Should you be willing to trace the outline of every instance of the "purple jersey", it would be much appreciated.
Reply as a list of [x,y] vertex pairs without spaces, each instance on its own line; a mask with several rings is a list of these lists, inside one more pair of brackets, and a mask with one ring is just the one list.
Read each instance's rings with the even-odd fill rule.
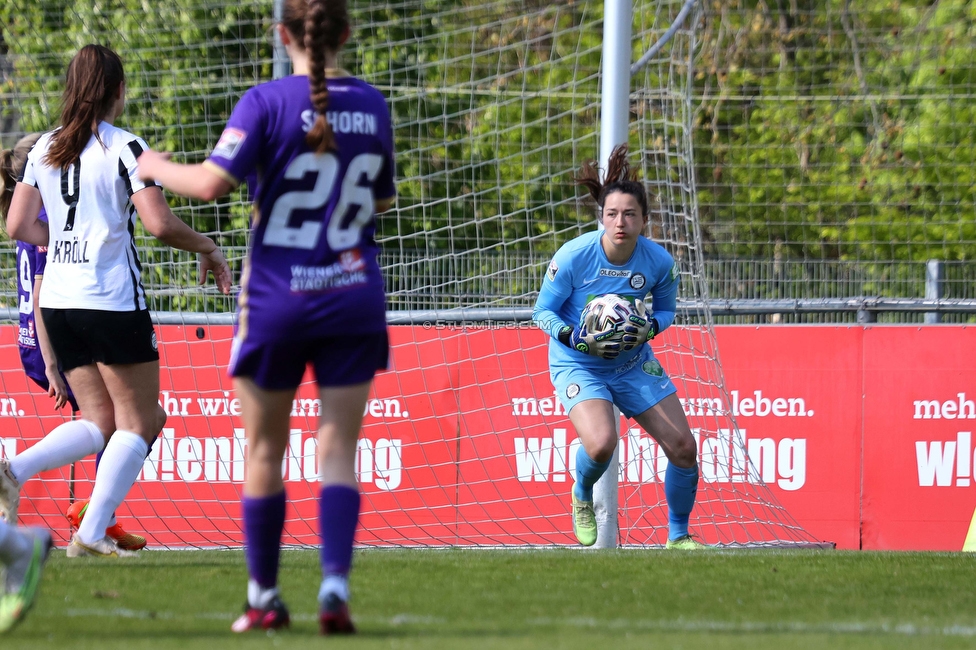
[[328,79],[329,101],[327,116],[335,136],[336,150],[322,155],[313,154],[304,140],[315,119],[307,76],[292,76],[253,87],[238,102],[217,145],[205,165],[235,185],[257,172],[250,244],[239,301],[238,337],[257,342],[288,338],[313,338],[355,331],[374,332],[386,329],[384,283],[377,260],[374,213],[375,199],[391,199],[395,196],[392,128],[388,109],[381,93],[365,82],[344,74]]
[[[23,366],[27,375],[37,381],[46,383],[45,363],[39,345],[35,324],[33,307],[34,299],[34,283],[36,276],[43,275],[47,256],[47,247],[39,247],[18,241],[17,246],[19,323],[18,347]],[[46,214],[42,207],[39,216],[40,220],[47,222]]]

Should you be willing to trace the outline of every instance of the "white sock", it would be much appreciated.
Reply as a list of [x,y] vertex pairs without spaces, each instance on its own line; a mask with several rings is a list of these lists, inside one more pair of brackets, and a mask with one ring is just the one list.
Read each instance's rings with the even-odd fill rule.
[[[9,565],[15,560],[31,549],[31,542],[26,535],[22,535],[15,526],[9,524],[0,518],[0,562],[5,565]],[[0,584],[0,591],[1,593],[4,585]]]
[[101,451],[105,444],[104,436],[93,422],[85,420],[74,420],[58,426],[37,443],[23,452],[10,459],[10,468],[16,479],[22,484],[35,475],[40,472],[64,466]]
[[336,594],[343,602],[348,602],[349,598],[349,594],[348,577],[337,575],[328,575],[323,580],[321,584],[318,596],[319,603],[323,603],[330,594]]
[[77,534],[80,540],[85,543],[93,543],[105,537],[106,531],[114,512],[120,505],[131,488],[143,467],[149,446],[140,436],[130,431],[118,430],[113,435],[106,446],[97,472],[96,479],[87,511]]
[[267,609],[272,601],[279,593],[279,589],[276,587],[268,589],[264,588],[254,580],[249,580],[247,589],[248,593],[248,602],[250,607],[260,609]]

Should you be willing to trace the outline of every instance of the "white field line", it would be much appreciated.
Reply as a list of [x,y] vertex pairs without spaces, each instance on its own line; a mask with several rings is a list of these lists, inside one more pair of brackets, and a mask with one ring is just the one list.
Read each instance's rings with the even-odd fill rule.
[[[524,620],[529,627],[565,627],[624,630],[641,630],[661,632],[773,633],[820,634],[886,634],[915,636],[976,637],[976,627],[960,625],[940,627],[899,624],[847,622],[843,623],[817,623],[787,622],[777,623],[667,620],[668,621],[618,619],[604,620],[584,618],[536,618]],[[231,621],[238,617],[239,613],[210,612],[182,613],[114,608],[110,609],[68,609],[63,613],[70,617],[99,617],[173,620],[178,619],[222,620]],[[356,616],[356,620],[365,623],[393,625],[445,625],[447,619],[431,616],[403,613],[388,617]],[[312,622],[317,621],[317,616],[308,614],[295,614],[290,617],[295,621]]]
[[665,621],[620,619],[602,620],[586,617],[570,619],[538,618],[526,621],[529,625],[548,626],[588,627],[604,629],[644,630],[666,632],[718,632],[741,633],[798,633],[863,634],[868,633],[913,636],[949,636],[976,637],[976,627],[957,625],[941,627],[919,626],[911,624],[863,623],[856,622],[826,623],[784,622],[780,623],[672,620]]
[[[125,608],[104,609],[69,609],[64,611],[63,615],[70,617],[94,617],[173,620],[178,619],[219,620],[234,621],[241,613],[206,612],[188,613],[179,613],[163,611],[136,610]],[[404,613],[389,617],[378,617],[354,616],[355,621],[361,621],[378,624],[397,625],[417,624],[442,625],[446,623],[445,619],[435,617],[409,614]],[[318,615],[306,614],[290,614],[291,620],[306,622],[318,622]],[[36,611],[33,616],[39,616]]]

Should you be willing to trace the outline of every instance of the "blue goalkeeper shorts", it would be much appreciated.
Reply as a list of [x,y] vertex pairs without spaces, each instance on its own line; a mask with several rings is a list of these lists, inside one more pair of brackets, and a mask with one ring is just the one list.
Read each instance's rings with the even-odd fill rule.
[[634,359],[619,367],[613,367],[606,370],[581,367],[575,364],[550,365],[550,376],[557,393],[568,414],[577,403],[591,399],[602,399],[614,403],[626,417],[631,418],[644,412],[677,390],[659,362],[655,359],[650,346],[643,346],[643,350]]

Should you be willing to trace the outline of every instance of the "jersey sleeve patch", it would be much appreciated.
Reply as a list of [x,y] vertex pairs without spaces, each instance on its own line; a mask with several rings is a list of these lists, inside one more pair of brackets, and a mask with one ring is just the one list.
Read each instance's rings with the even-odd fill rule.
[[675,262],[672,267],[670,273],[670,277],[673,282],[679,275],[679,271],[678,264],[679,263]]
[[554,281],[558,270],[558,266],[555,260],[553,259],[548,266],[547,275],[550,281]]
[[211,155],[216,157],[220,157],[231,160],[236,156],[247,135],[244,131],[233,127],[229,127],[224,130]]

